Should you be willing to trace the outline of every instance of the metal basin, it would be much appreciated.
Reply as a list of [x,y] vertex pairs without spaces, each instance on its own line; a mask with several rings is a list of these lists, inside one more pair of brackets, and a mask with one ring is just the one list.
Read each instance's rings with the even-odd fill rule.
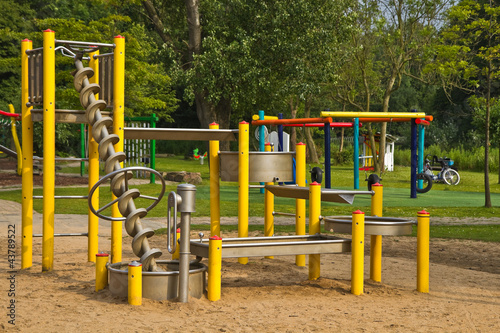
[[[143,284],[142,297],[155,300],[169,300],[178,297],[178,279],[179,281],[178,261],[157,260],[157,265],[166,271],[162,272],[142,272],[142,280]],[[120,263],[109,264],[107,267],[109,274],[109,290],[113,295],[126,298],[128,295],[128,263]],[[203,264],[196,262],[190,263],[189,280],[189,295],[196,298],[202,298],[206,284],[206,275],[207,267]]]
[[[261,256],[295,255],[304,254],[321,254],[351,252],[351,240],[328,235],[315,234],[317,235],[258,237],[234,238],[222,238],[222,258],[229,258]],[[208,238],[201,240],[191,240],[190,248],[192,254],[201,257],[208,257]]]
[[[414,221],[398,218],[371,216],[365,216],[365,234],[368,235],[395,235],[393,236],[411,234]],[[334,216],[332,217],[324,218],[324,226],[325,230],[341,233],[352,234],[352,216]]]
[[[249,182],[271,182],[275,181],[284,182],[288,182],[293,181],[293,158],[296,152],[249,152]],[[219,152],[220,160],[220,176],[222,181],[237,182],[238,180],[239,153],[235,151],[227,151],[225,152]]]

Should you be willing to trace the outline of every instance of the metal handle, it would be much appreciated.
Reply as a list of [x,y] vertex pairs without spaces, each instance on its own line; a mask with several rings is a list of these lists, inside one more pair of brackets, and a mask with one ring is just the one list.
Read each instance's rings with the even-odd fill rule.
[[[168,196],[167,217],[167,249],[172,255],[175,251],[177,246],[177,206],[180,202],[183,199],[179,196],[173,191],[171,191]],[[171,225],[171,209],[173,209],[173,225]],[[175,231],[173,241],[172,240],[172,227]],[[172,245],[173,242],[173,246]]]

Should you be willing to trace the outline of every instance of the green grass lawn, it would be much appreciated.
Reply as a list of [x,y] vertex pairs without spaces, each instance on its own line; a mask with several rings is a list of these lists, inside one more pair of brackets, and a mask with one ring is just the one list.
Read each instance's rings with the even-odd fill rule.
[[[457,187],[436,183],[428,193],[418,195],[416,199],[410,199],[409,167],[396,166],[395,171],[382,175],[384,188],[384,216],[415,218],[418,211],[424,209],[430,213],[431,217],[452,217],[459,220],[468,217],[493,217],[500,216],[500,186],[497,182],[497,174],[490,174],[490,181],[492,208],[484,208],[484,183],[483,174],[474,172],[460,171],[461,181]],[[198,160],[186,160],[180,156],[169,158],[158,158],[156,168],[159,172],[174,171],[182,171],[200,172],[203,180],[202,184],[197,186],[196,203],[196,212],[193,216],[210,216],[210,206],[209,171],[207,160],[202,166]],[[353,205],[322,202],[322,215],[328,216],[337,215],[350,215],[352,211],[359,209],[370,215],[370,197],[366,195],[355,196]],[[221,182],[221,216],[238,216],[238,188],[237,183]],[[347,190],[353,190],[353,172],[351,167],[332,166],[332,188]],[[56,213],[75,214],[88,214],[87,200],[67,200],[63,199],[56,202]],[[257,189],[250,189],[249,204],[249,216],[264,216],[264,195]],[[283,198],[275,198],[275,211],[291,213],[295,212],[295,199]],[[136,186],[143,195],[158,196],[162,186],[152,184]],[[56,188],[56,195],[87,195],[87,188]],[[21,190],[0,191],[0,199],[21,202]],[[154,217],[163,217],[167,215],[166,199],[165,199],[147,215]],[[470,226],[475,230],[480,230],[491,237],[484,237],[485,240],[500,239],[498,234],[482,226]],[[100,192],[100,205],[104,205],[110,201],[109,187],[101,187]],[[440,233],[438,237],[445,237],[450,233],[462,238],[453,226]],[[152,202],[143,198],[136,201],[136,207],[148,207]],[[360,190],[366,190],[365,173],[360,172]],[[42,200],[34,200],[34,209],[42,213]],[[171,191],[175,191],[177,185],[167,186],[165,196]],[[34,189],[34,195],[42,195],[42,189]],[[73,168],[63,168],[63,171],[70,171],[74,172]],[[462,234],[475,234],[470,229]],[[110,215],[109,211],[104,211],[103,215]],[[307,181],[310,182],[310,174]],[[440,230],[433,227],[435,231]]]

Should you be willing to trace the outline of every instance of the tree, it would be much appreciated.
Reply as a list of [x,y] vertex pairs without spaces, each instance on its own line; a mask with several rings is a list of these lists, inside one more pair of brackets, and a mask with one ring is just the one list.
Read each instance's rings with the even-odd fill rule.
[[[351,36],[351,42],[353,46],[352,62],[345,65],[340,73],[341,80],[332,88],[332,97],[340,103],[349,105],[360,111],[374,111],[389,112],[390,98],[400,87],[404,76],[409,76],[413,78],[423,80],[421,69],[424,64],[431,60],[429,51],[435,43],[438,32],[436,27],[449,1],[414,0],[388,0],[382,1],[366,0],[353,3],[353,10],[357,15],[356,27]],[[384,172],[385,142],[387,123],[382,123],[380,129],[379,155],[375,159],[375,172]],[[367,129],[369,134],[372,150],[376,152],[372,126],[368,124]]]
[[285,1],[249,1],[233,0],[200,2],[185,0],[186,22],[183,29],[169,23],[178,21],[179,9],[172,9],[171,4],[162,1],[146,0],[143,4],[150,20],[165,45],[174,53],[178,71],[175,77],[187,87],[187,94],[196,102],[200,121],[205,128],[214,117],[224,127],[228,127],[235,112],[238,117],[248,116],[259,109],[270,110],[271,113],[285,110],[292,96],[303,101],[309,96],[317,94],[327,76],[331,76],[339,61],[336,56],[340,52],[338,40],[344,39],[350,22],[346,12],[347,1],[321,1],[317,0]]
[[444,77],[458,77],[462,79],[461,87],[473,90],[475,95],[470,101],[470,105],[476,109],[476,114],[480,116],[482,107],[484,110],[484,141],[485,157],[484,176],[485,198],[485,207],[491,207],[491,201],[489,181],[489,161],[491,110],[496,101],[494,94],[499,94],[494,90],[493,81],[500,76],[500,9],[491,0],[486,2],[465,0],[450,9],[449,16],[449,24],[443,33],[444,44],[438,49],[436,65],[429,68]]

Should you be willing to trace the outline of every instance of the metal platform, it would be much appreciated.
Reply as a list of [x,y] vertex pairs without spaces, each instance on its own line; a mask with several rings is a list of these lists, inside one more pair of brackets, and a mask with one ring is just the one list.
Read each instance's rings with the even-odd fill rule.
[[[76,123],[78,124],[82,123],[87,124],[88,122],[86,115],[86,110],[73,110],[55,109],[55,123]],[[32,109],[31,112],[32,117],[32,121],[36,122],[43,121],[43,109]],[[112,112],[106,111],[100,111],[103,116],[112,116]]]
[[[369,216],[365,216],[365,235],[391,235],[395,236],[402,235],[407,235],[412,233],[412,225],[416,223],[414,221],[398,218],[385,217]],[[334,216],[332,217],[323,218],[325,230],[341,233],[352,234],[352,216]]]
[[176,140],[199,141],[208,141],[212,140],[217,141],[236,141],[235,133],[236,135],[239,130],[211,129],[191,129],[169,128],[140,128],[124,127],[124,138],[129,139],[163,140]]
[[[321,188],[321,200],[327,202],[332,202],[352,204],[354,199],[354,195],[364,194],[365,195],[372,195],[374,191],[349,191],[341,190],[329,189]],[[275,195],[281,197],[285,197],[299,199],[309,199],[309,187],[289,186],[270,185],[266,185],[265,188]]]
[[[295,155],[295,152],[259,152],[253,151],[248,153],[249,161],[249,182],[276,182],[274,181],[286,182],[293,181],[293,159]],[[235,151],[219,151],[220,161],[220,176],[222,181],[237,182],[239,173],[239,152]]]
[[[257,237],[237,238],[230,238],[222,239],[222,258],[254,257],[261,256],[295,255],[306,254],[323,254],[351,252],[351,240],[327,235],[315,234],[317,235],[293,236]],[[200,240],[191,240],[191,254],[201,257],[208,257],[208,238]]]

